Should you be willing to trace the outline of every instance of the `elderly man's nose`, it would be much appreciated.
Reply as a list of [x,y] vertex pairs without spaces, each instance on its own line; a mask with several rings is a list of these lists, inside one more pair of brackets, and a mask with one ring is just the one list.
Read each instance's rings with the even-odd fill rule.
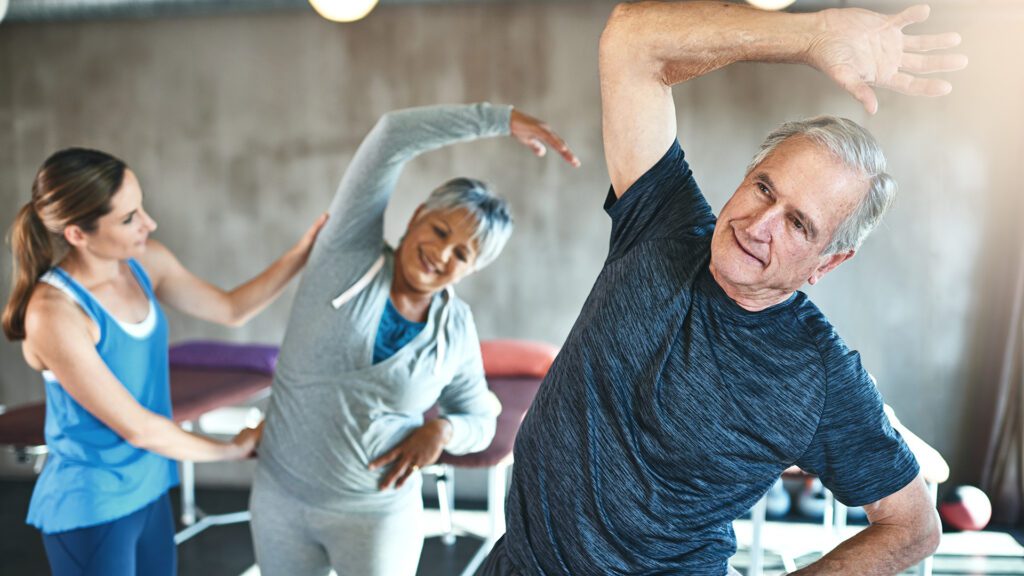
[[771,232],[774,219],[770,211],[766,211],[757,215],[753,218],[749,220],[743,230],[753,239],[759,241],[768,241],[771,237]]

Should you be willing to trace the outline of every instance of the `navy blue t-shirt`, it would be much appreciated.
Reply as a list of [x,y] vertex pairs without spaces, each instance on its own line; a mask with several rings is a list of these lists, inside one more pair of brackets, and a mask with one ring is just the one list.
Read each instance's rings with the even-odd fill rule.
[[577,320],[518,433],[512,484],[508,500],[506,546],[508,558],[525,574],[637,574],[724,575],[736,544],[731,524],[760,498],[784,469],[793,464],[819,475],[840,501],[852,506],[874,502],[906,486],[918,473],[917,461],[885,417],[882,400],[855,352],[848,349],[816,306],[800,291],[785,302],[759,312],[748,312],[729,299],[709,273],[710,245],[715,220],[677,143],[618,200],[610,192],[605,208],[613,220],[609,256]]

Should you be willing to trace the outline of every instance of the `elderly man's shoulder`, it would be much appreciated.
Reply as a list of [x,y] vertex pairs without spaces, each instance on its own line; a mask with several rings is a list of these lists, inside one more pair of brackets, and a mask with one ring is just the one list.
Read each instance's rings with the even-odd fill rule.
[[837,354],[843,356],[857,352],[851,351],[834,326],[819,307],[808,297],[803,292],[798,292],[792,309],[794,317],[807,336],[818,348],[823,355]]

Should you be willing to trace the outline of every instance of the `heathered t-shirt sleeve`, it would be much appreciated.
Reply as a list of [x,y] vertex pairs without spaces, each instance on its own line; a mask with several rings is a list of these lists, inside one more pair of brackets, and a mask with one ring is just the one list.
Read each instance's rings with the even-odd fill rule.
[[846,348],[840,341],[832,340],[823,355],[827,373],[827,394],[823,411],[815,436],[797,464],[803,470],[817,474],[839,501],[849,506],[859,506],[875,502],[903,488],[917,476],[919,469],[916,459],[898,432],[894,430],[884,412],[882,397],[861,363],[859,354]]
[[652,240],[690,238],[711,235],[716,217],[700,191],[677,139],[660,160],[636,181],[620,198],[616,198],[614,191],[610,187],[604,207],[612,219],[612,226],[609,261],[619,257],[640,243]]

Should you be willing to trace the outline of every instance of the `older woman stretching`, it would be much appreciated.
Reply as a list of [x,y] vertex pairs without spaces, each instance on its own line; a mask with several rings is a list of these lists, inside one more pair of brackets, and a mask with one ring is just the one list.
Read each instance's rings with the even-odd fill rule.
[[[434,462],[442,451],[466,453],[486,448],[494,433],[495,417],[500,408],[485,383],[478,339],[469,307],[455,296],[451,286],[497,257],[511,233],[512,223],[506,204],[478,181],[460,177],[439,186],[415,212],[396,250],[383,241],[383,214],[404,163],[421,153],[453,143],[509,133],[542,156],[547,142],[574,166],[580,163],[561,139],[544,124],[507,106],[476,105],[415,108],[386,114],[361,144],[339,187],[298,292],[279,359],[251,503],[256,556],[263,576],[328,574],[332,566],[339,576],[414,575],[423,541],[420,467]],[[442,416],[424,423],[422,414],[438,401]]]

